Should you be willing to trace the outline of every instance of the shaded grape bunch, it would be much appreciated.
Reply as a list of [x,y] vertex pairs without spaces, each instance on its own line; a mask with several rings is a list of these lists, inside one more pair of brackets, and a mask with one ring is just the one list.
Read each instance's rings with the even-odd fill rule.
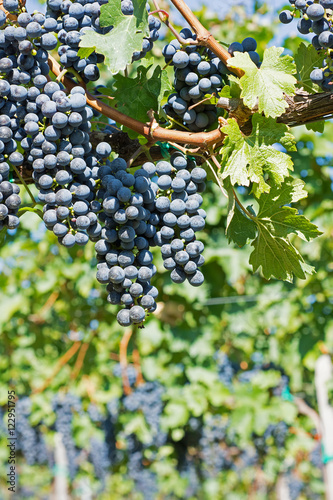
[[152,435],[152,442],[146,444],[148,445],[154,444],[161,447],[166,442],[167,434],[161,430],[160,419],[162,414],[163,406],[162,396],[164,392],[164,388],[156,382],[147,382],[144,384],[140,385],[129,395],[124,397],[123,402],[125,409],[131,412],[143,411],[143,413]]
[[32,402],[28,397],[23,397],[17,401],[15,411],[16,409],[16,427],[17,449],[21,451],[25,459],[29,465],[39,464],[48,462],[49,454],[42,434],[37,426],[32,427],[29,420],[31,412]]
[[176,283],[182,283],[187,279],[192,286],[199,286],[204,282],[203,274],[198,269],[205,262],[202,253],[204,244],[196,239],[196,232],[204,228],[206,213],[201,207],[203,200],[199,193],[204,191],[206,174],[205,170],[198,167],[181,153],[177,153],[171,156],[170,162],[161,161],[156,164],[147,162],[132,174],[128,172],[126,163],[121,157],[99,168],[98,175],[101,180],[101,187],[96,194],[102,208],[98,218],[103,228],[95,247],[97,255],[97,280],[101,283],[107,285],[108,301],[112,304],[126,306],[118,312],[117,319],[120,325],[125,326],[143,323],[147,313],[155,312],[156,307],[157,289],[151,285],[151,281],[156,272],[150,247],[160,246],[164,262],[164,268],[171,270],[171,279]]
[[333,60],[331,52],[333,45],[333,28],[332,19],[333,0],[320,0],[317,4],[310,0],[289,0],[294,11],[285,10],[280,13],[279,18],[280,22],[284,24],[288,24],[299,14],[301,16],[297,23],[297,29],[301,34],[306,35],[313,33],[312,44],[314,48],[323,53],[326,57],[321,68],[314,68],[310,75],[311,81],[325,91],[332,91],[333,71]]
[[102,488],[104,488],[104,484],[109,468],[111,464],[110,460],[108,456],[108,448],[106,443],[102,440],[95,438],[91,438],[90,443],[91,447],[89,455],[90,455],[90,459],[94,467],[95,472],[95,476],[102,482]]
[[66,450],[69,476],[73,480],[78,470],[78,451],[75,445],[72,434],[72,425],[74,412],[82,413],[81,403],[78,397],[71,394],[67,394],[63,397],[57,394],[53,399],[52,404],[52,408],[56,415],[55,430],[61,435],[63,444]]

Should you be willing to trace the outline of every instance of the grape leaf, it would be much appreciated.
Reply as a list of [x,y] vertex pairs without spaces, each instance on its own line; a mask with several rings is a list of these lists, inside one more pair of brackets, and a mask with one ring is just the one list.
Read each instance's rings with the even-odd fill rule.
[[310,222],[305,216],[299,215],[297,209],[284,205],[298,201],[306,197],[307,193],[303,188],[305,183],[298,179],[292,180],[288,178],[281,188],[273,187],[269,194],[264,193],[258,201],[260,208],[256,220],[262,224],[269,226],[276,236],[284,237],[293,232],[303,239],[308,241],[322,234],[315,225]]
[[267,279],[273,277],[291,282],[294,275],[305,280],[305,273],[312,274],[315,269],[306,264],[298,251],[287,238],[288,234],[294,233],[306,240],[311,239],[323,233],[303,215],[299,215],[297,210],[283,205],[294,202],[306,197],[306,193],[303,189],[304,183],[300,180],[287,178],[281,188],[273,187],[269,193],[263,195],[257,200],[259,204],[259,213],[253,220],[257,226],[257,235],[252,244],[254,249],[250,257],[250,263],[255,271],[261,266],[263,276]]
[[268,280],[272,277],[292,283],[294,274],[297,278],[306,279],[305,273],[313,274],[315,269],[310,266],[305,265],[303,258],[297,250],[289,241],[279,237],[274,236],[263,223],[258,226],[258,235],[252,244],[254,248],[249,261],[252,266],[254,272],[261,266],[263,276]]
[[297,81],[293,75],[297,70],[291,56],[286,56],[280,57],[284,49],[280,47],[272,47],[265,50],[262,63],[259,69],[250,58],[249,53],[244,53],[236,52],[236,55],[228,60],[228,66],[242,69],[245,73],[240,79],[240,85],[242,89],[241,97],[242,97],[245,105],[252,109],[257,103],[259,112],[272,117],[280,116],[288,106],[287,102],[284,99],[284,94],[291,95],[295,94],[295,85]]
[[311,130],[317,132],[323,133],[325,128],[325,122],[324,120],[320,120],[320,121],[308,123],[306,125],[307,130]]
[[249,186],[250,182],[254,183],[253,190],[258,196],[262,193],[270,190],[270,186],[264,179],[264,174],[268,173],[274,184],[280,185],[289,174],[289,170],[293,170],[293,164],[291,158],[283,152],[273,147],[273,144],[279,143],[288,150],[295,150],[295,139],[288,131],[287,126],[282,124],[278,124],[271,118],[266,118],[258,114],[254,114],[252,120],[252,131],[250,136],[244,136],[240,130],[237,122],[233,119],[228,119],[228,124],[221,129],[226,135],[223,147],[221,150],[222,157],[221,164],[223,168],[221,175],[222,179],[229,177],[232,185],[237,184],[245,186]]
[[116,106],[117,110],[127,115],[143,122],[150,122],[147,113],[151,109],[159,113],[160,104],[165,93],[170,91],[170,83],[167,74],[159,65],[155,66],[153,72],[149,71],[153,65],[152,59],[145,64],[141,64],[137,69],[137,76],[134,78],[125,77],[119,74],[114,77],[114,90],[113,95],[115,99],[111,104]]
[[249,240],[253,240],[256,236],[256,226],[255,222],[244,215],[242,211],[236,205],[234,193],[230,185],[228,189],[228,196],[229,198],[227,223],[226,232],[229,242],[232,241],[238,245],[239,247],[243,247]]
[[310,74],[315,67],[321,67],[323,62],[324,56],[322,52],[318,52],[313,46],[312,44],[306,45],[302,42],[299,46],[294,58],[296,64],[298,85],[299,87],[303,87],[306,92],[312,93],[319,92],[320,90],[319,86],[313,83],[310,78]]
[[[81,48],[90,48],[94,47],[97,52],[105,56],[105,61],[111,73],[116,74],[120,71],[125,69],[127,65],[131,63],[134,51],[141,51],[143,38],[148,35],[148,14],[146,8],[146,0],[133,0],[134,10],[134,15],[125,16],[121,11],[121,2],[118,0],[109,0],[109,3],[101,7],[101,11],[100,22],[102,27],[113,26],[112,30],[106,34],[99,34],[94,31],[86,31],[81,39],[80,48],[78,55],[80,55]],[[82,53],[84,58],[84,51]]]

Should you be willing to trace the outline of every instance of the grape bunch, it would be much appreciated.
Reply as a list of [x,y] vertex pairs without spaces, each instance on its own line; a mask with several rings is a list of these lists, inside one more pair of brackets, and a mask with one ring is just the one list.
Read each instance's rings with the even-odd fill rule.
[[[156,202],[156,207],[161,223],[161,227],[156,236],[164,262],[164,267],[171,272],[170,276],[173,282],[182,283],[187,279],[192,286],[200,286],[204,280],[203,274],[198,268],[202,266],[204,262],[202,254],[204,247],[203,243],[196,239],[195,233],[205,227],[206,212],[201,207],[203,200],[200,194],[205,188],[206,171],[200,167],[196,167],[194,162],[189,161],[181,154],[175,153],[170,157],[170,162],[161,162],[156,166],[159,177],[157,183],[161,193]],[[171,196],[167,194],[171,188]]]
[[101,187],[96,196],[101,199],[102,211],[98,216],[103,226],[100,239],[96,243],[95,248],[98,260],[97,269],[97,280],[101,283],[107,285],[108,301],[112,304],[124,304],[126,308],[118,312],[117,319],[122,326],[128,326],[133,323],[141,323],[145,317],[145,308],[152,313],[156,308],[155,299],[158,293],[156,288],[150,285],[150,280],[156,272],[156,268],[153,264],[153,257],[149,249],[149,242],[154,236],[156,232],[155,226],[149,222],[151,213],[148,207],[154,207],[155,192],[152,183],[144,166],[133,174],[127,172],[127,162],[121,158],[116,158],[113,162],[99,168],[98,174],[101,180]]
[[10,229],[16,229],[19,224],[19,218],[17,215],[19,208],[21,204],[21,199],[19,195],[20,189],[18,185],[14,182],[9,182],[8,179],[9,167],[7,162],[1,162],[0,167],[0,231],[5,228]]
[[[93,51],[88,57],[83,58],[78,55],[80,39],[88,30],[93,30],[100,34],[105,34],[112,30],[112,26],[108,27],[101,27],[100,20],[101,6],[108,3],[108,0],[100,0],[93,2],[87,0],[83,0],[79,2],[71,2],[71,0],[47,0],[47,7],[46,18],[43,27],[48,30],[56,32],[60,43],[58,53],[62,67],[70,71],[71,68],[76,71],[85,82],[98,80],[100,75],[98,65],[104,61],[104,56]],[[153,46],[153,42],[159,38],[159,30],[161,26],[161,21],[153,16],[148,16],[149,36],[143,39],[142,50],[133,54],[133,60],[138,60],[145,56],[147,52],[151,51]],[[133,15],[134,11],[132,0],[121,0],[121,10],[124,15]]]
[[318,51],[322,50],[326,57],[324,60],[322,68],[316,68],[311,72],[310,77],[311,81],[319,86],[323,90],[328,91],[332,91],[333,69],[333,61],[331,51],[333,44],[333,19],[332,14],[333,4],[333,0],[319,0],[319,2],[314,2],[311,0],[288,0],[293,7],[293,11],[285,10],[280,13],[279,18],[280,22],[284,24],[289,24],[299,13],[300,17],[297,24],[297,29],[301,34],[306,35],[313,33],[312,44]]
[[[200,103],[206,94],[217,94],[227,82],[227,75],[229,72],[224,63],[217,58],[213,52],[204,47],[196,45],[188,45],[182,47],[178,40],[174,39],[168,44],[162,50],[166,63],[173,65],[174,69],[174,84],[175,92],[170,95],[166,104],[163,109],[168,117],[181,128],[186,128],[192,131],[197,132],[205,129],[214,123],[217,118],[216,107],[211,104]],[[180,31],[180,35],[186,40],[195,40],[196,35],[192,33],[190,29],[185,28]]]
[[33,427],[30,422],[29,419],[31,412],[32,401],[27,397],[22,397],[17,401],[15,411],[16,409],[16,429],[17,449],[21,451],[27,463],[30,465],[46,463],[50,463],[50,456],[43,436],[38,426]]
[[107,3],[107,0],[100,0],[93,2],[72,2],[68,0],[63,1],[59,0],[47,0],[47,6],[46,17],[44,25],[53,32],[56,32],[60,45],[58,49],[59,61],[63,68],[69,70],[73,68],[85,82],[98,80],[100,75],[97,63],[102,63],[104,60],[104,56],[93,51],[87,58],[81,58],[78,54],[80,41],[82,36],[86,31],[93,30],[101,34],[105,34],[113,28],[109,27],[103,28],[100,25],[100,14],[101,6]]
[[78,466],[78,451],[75,445],[72,433],[72,429],[74,412],[82,413],[81,403],[79,398],[67,393],[64,397],[58,395],[53,398],[52,404],[52,408],[56,415],[55,426],[55,430],[61,435],[63,444],[66,450],[69,475],[72,480],[73,480],[77,472]]
[[108,473],[109,468],[111,464],[108,455],[108,448],[106,443],[102,440],[95,438],[91,438],[90,443],[91,447],[90,452],[90,458],[95,470],[95,475],[102,483],[101,489],[103,489],[106,477]]
[[18,27],[9,25],[0,31],[0,46],[2,50],[0,61],[0,71],[2,78],[0,82],[1,113],[0,117],[1,179],[1,227],[15,228],[18,224],[17,211],[20,205],[18,185],[7,182],[11,167],[20,169],[23,165],[32,169],[32,177],[39,191],[39,200],[44,203],[44,221],[64,246],[85,245],[91,239],[97,238],[101,230],[96,213],[100,208],[100,204],[95,202],[96,180],[93,175],[93,167],[96,174],[103,158],[111,153],[110,145],[101,142],[96,148],[102,155],[92,149],[89,135],[93,110],[86,105],[85,93],[82,87],[74,87],[67,97],[63,85],[48,80],[49,68],[48,63],[48,51],[53,49],[57,44],[57,38],[51,33],[43,33],[42,23],[47,20],[37,12],[32,16],[24,12],[18,15]]
[[233,56],[235,52],[248,53],[248,54],[253,62],[255,63],[259,68],[261,63],[259,54],[256,51],[257,47],[257,43],[255,39],[251,37],[246,37],[241,43],[237,42],[234,42],[229,45],[228,50],[229,54]]
[[[186,45],[182,46],[178,40],[174,39],[162,49],[166,63],[174,66],[174,86],[175,92],[170,95],[166,104],[163,108],[170,120],[181,128],[186,128],[195,133],[210,127],[217,119],[217,113],[215,105],[202,102],[207,95],[217,95],[228,82],[229,71],[225,64],[210,50],[200,45]],[[260,66],[260,57],[256,51],[257,43],[253,38],[247,37],[242,43],[234,42],[229,47],[229,52],[232,56],[236,52],[248,52],[251,59],[256,65]],[[179,33],[188,43],[196,39],[196,35],[192,33],[190,29],[185,28]]]
[[147,382],[144,384],[140,385],[129,395],[124,397],[123,403],[125,409],[131,412],[143,411],[142,412],[148,425],[152,436],[150,444],[161,446],[166,442],[167,434],[160,429],[160,420],[163,409],[163,404],[162,397],[164,390],[162,386],[155,382]]
[[[31,113],[26,115],[26,127],[28,135],[22,142],[22,148],[26,149],[26,163],[31,163],[33,170],[32,176],[39,191],[38,196],[40,201],[45,203],[43,209],[44,213],[43,218],[47,228],[57,236],[61,244],[67,247],[71,247],[75,245],[85,245],[91,238],[94,242],[99,237],[102,228],[98,222],[97,213],[101,207],[100,203],[96,200],[96,180],[100,162],[111,153],[111,147],[106,143],[100,143],[97,147],[97,151],[93,151],[89,139],[90,121],[93,115],[92,110],[86,104],[86,98],[82,87],[74,87],[67,97],[56,82],[46,82],[43,88],[43,92],[37,96],[36,101],[38,109],[38,114]],[[38,122],[42,122],[44,127],[39,127]]]
[[204,244],[196,239],[196,231],[204,228],[206,213],[200,207],[203,201],[200,194],[205,188],[206,171],[198,167],[181,153],[176,153],[171,156],[170,162],[161,161],[156,164],[147,162],[132,174],[127,172],[127,163],[120,157],[99,168],[98,175],[101,180],[101,187],[96,194],[97,199],[101,201],[102,210],[98,217],[102,227],[101,235],[95,246],[98,261],[97,280],[101,283],[107,285],[108,301],[113,304],[126,306],[118,312],[117,319],[122,326],[142,323],[146,314],[156,310],[157,289],[151,285],[151,280],[156,272],[150,247],[159,246],[164,260],[164,268],[171,270],[171,279],[176,283],[183,283],[186,278],[191,285],[198,286],[204,282],[203,274],[197,269],[205,262],[202,253]]

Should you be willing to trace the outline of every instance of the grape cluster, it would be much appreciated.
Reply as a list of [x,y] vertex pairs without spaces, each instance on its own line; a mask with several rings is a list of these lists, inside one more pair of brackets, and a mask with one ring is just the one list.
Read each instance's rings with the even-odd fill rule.
[[83,34],[89,30],[93,30],[101,34],[105,34],[112,29],[111,27],[103,28],[100,25],[100,14],[101,6],[107,3],[107,0],[100,0],[93,2],[84,1],[76,2],[56,0],[47,0],[47,7],[45,24],[51,31],[56,32],[60,45],[58,49],[59,61],[63,68],[69,70],[73,68],[85,82],[98,80],[100,75],[97,63],[102,63],[104,60],[104,56],[95,52],[85,58],[81,58],[78,54],[80,41]]
[[66,450],[68,465],[69,476],[74,480],[78,467],[78,452],[75,446],[72,434],[72,424],[74,411],[81,412],[81,403],[79,399],[72,395],[68,394],[63,397],[59,396],[55,396],[52,402],[52,408],[56,415],[55,430],[61,435],[63,444]]
[[202,427],[202,434],[198,444],[201,448],[201,456],[204,463],[204,475],[207,477],[215,477],[221,470],[230,469],[232,465],[232,462],[229,455],[227,446],[222,446],[226,439],[226,433],[229,422],[218,415],[211,415]]
[[200,207],[203,201],[200,194],[205,188],[206,172],[179,152],[171,156],[170,162],[160,161],[156,165],[148,161],[132,174],[127,172],[127,163],[119,157],[112,162],[107,161],[98,171],[98,175],[101,180],[101,187],[95,196],[101,200],[102,210],[98,217],[103,228],[95,246],[98,261],[97,280],[101,283],[107,285],[108,301],[112,304],[122,304],[126,307],[118,312],[117,319],[121,326],[140,323],[145,319],[145,312],[153,312],[156,308],[157,289],[151,285],[151,280],[156,272],[150,247],[160,246],[165,268],[171,270],[171,279],[176,283],[182,283],[187,279],[192,286],[199,286],[204,282],[203,274],[197,269],[205,262],[202,253],[204,247],[203,243],[196,240],[195,232],[204,228],[206,213]]
[[[71,2],[71,0],[47,0],[47,6],[46,19],[43,27],[57,33],[60,44],[58,51],[60,63],[65,69],[69,70],[73,68],[85,82],[98,80],[100,75],[98,65],[104,61],[104,56],[93,51],[88,57],[83,58],[78,55],[80,39],[88,30],[93,30],[100,34],[107,34],[113,27],[101,27],[100,20],[101,6],[109,2],[106,0],[100,0],[93,2],[86,0],[82,0],[78,2]],[[153,42],[159,38],[159,30],[161,26],[161,21],[153,16],[148,16],[148,22],[150,33],[148,37],[143,38],[142,50],[133,54],[133,60],[138,60],[145,56],[153,48]],[[134,9],[133,4],[131,0],[121,0],[121,10],[124,15],[133,15]]]
[[18,451],[19,449],[22,453],[26,461],[29,465],[39,464],[48,462],[49,454],[43,437],[37,426],[36,427],[32,427],[29,420],[32,403],[28,397],[23,397],[17,401],[15,410],[16,412],[16,434]]
[[218,377],[221,382],[227,387],[231,387],[234,374],[235,374],[235,370],[230,359],[228,357],[223,351],[218,351],[213,355],[216,362],[218,373]]
[[[145,57],[147,53],[151,51],[153,47],[153,43],[159,39],[159,31],[161,27],[161,21],[156,17],[152,15],[148,15],[149,37],[144,37],[141,51],[134,51],[132,61],[137,61]],[[121,0],[121,6],[123,14],[128,15],[132,15],[134,11],[133,4],[131,0]],[[148,12],[150,11],[150,7],[147,1],[146,7]]]
[[[10,229],[16,229],[19,224],[19,218],[17,215],[21,202],[21,199],[19,195],[20,189],[18,185],[14,182],[9,182],[6,178],[6,176],[8,180],[8,175],[9,167],[8,163],[2,162],[0,165],[0,179],[2,179],[0,182],[0,231],[5,228]],[[1,121],[1,115],[0,118]]]
[[[210,50],[200,45],[186,45],[182,46],[178,40],[174,39],[164,47],[162,52],[166,62],[174,67],[174,86],[175,92],[170,95],[166,104],[163,109],[171,121],[182,128],[186,128],[191,131],[198,132],[211,126],[217,119],[217,111],[214,105],[202,102],[206,95],[217,95],[228,82],[229,71],[225,64]],[[260,57],[256,51],[257,43],[253,38],[247,37],[242,43],[234,42],[229,47],[229,52],[232,56],[236,52],[247,52],[256,65],[260,66]],[[185,28],[179,32],[187,43],[196,39],[196,35],[192,33],[190,29]]]
[[127,164],[125,160],[118,158],[99,168],[98,174],[101,180],[101,188],[96,195],[102,200],[102,212],[99,217],[103,227],[100,238],[96,243],[95,247],[98,261],[97,268],[97,280],[101,283],[107,285],[108,301],[112,304],[122,304],[127,307],[119,311],[117,318],[119,323],[123,326],[128,326],[133,323],[141,323],[145,317],[145,309],[152,313],[156,308],[155,299],[158,293],[156,288],[150,285],[150,280],[156,272],[156,268],[153,264],[153,257],[148,247],[156,232],[155,226],[149,221],[151,214],[149,207],[153,208],[156,191],[147,171],[145,165],[133,174],[127,172]]
[[[203,200],[201,194],[205,189],[206,171],[187,159],[182,154],[176,153],[171,156],[170,162],[160,162],[157,166],[157,172],[159,176],[157,183],[161,192],[156,201],[156,207],[162,227],[155,237],[161,247],[161,252],[164,262],[164,267],[171,272],[170,276],[173,282],[182,283],[187,279],[192,286],[200,286],[204,280],[204,276],[198,268],[203,265],[204,259],[202,255],[204,244],[196,238],[195,233],[205,227],[206,212],[201,207]],[[171,196],[167,194],[171,188]]]
[[297,29],[301,34],[306,35],[313,33],[312,44],[317,50],[325,51],[326,58],[322,68],[316,68],[311,72],[310,77],[313,83],[319,85],[322,90],[331,91],[333,78],[333,60],[331,52],[333,45],[333,19],[332,14],[333,4],[333,0],[319,0],[319,2],[314,2],[311,0],[288,0],[293,7],[293,11],[285,10],[280,13],[279,18],[280,22],[284,24],[290,23],[299,12],[300,16],[297,25]]
[[[43,218],[47,228],[53,231],[61,244],[67,247],[71,247],[76,244],[85,245],[91,239],[96,241],[102,231],[96,214],[101,208],[100,203],[95,200],[97,188],[96,183],[99,165],[104,155],[108,156],[111,152],[111,147],[105,143],[100,143],[94,152],[89,141],[90,121],[93,115],[92,109],[86,106],[86,99],[82,87],[74,87],[68,97],[56,82],[47,82],[42,89],[42,93],[36,97],[37,113],[29,113],[25,118],[28,137],[23,140],[21,144],[26,151],[26,162],[31,163],[33,171],[32,176],[39,190],[38,199],[45,204],[43,208],[44,213]],[[42,122],[44,126],[40,128],[38,122]]]
[[145,459],[144,454],[145,445],[139,441],[132,433],[126,438],[128,457],[127,469],[129,478],[133,480],[136,488],[143,496],[144,500],[154,500],[158,491],[156,478],[156,474],[144,466]]
[[109,468],[111,464],[108,455],[108,448],[106,442],[102,440],[96,438],[92,438],[90,442],[91,447],[90,452],[90,458],[95,470],[95,475],[102,483],[102,489],[104,486],[105,479]]
[[162,386],[155,382],[148,382],[137,387],[136,390],[124,398],[123,403],[126,410],[133,412],[142,411],[152,434],[152,440],[150,444],[154,444],[161,447],[165,442],[167,437],[165,433],[160,430],[160,419],[163,408],[163,402],[161,398],[164,392],[164,390]]
[[[210,104],[200,103],[206,94],[217,94],[227,82],[228,69],[220,59],[216,57],[214,53],[208,49],[204,47],[196,45],[187,45],[182,47],[178,40],[174,39],[161,50],[166,62],[174,66],[174,84],[175,92],[170,95],[166,104],[163,109],[168,117],[175,123],[192,131],[197,132],[207,128],[215,122],[217,118],[216,106]],[[185,28],[180,31],[180,35],[187,41],[196,40],[196,35],[192,33],[190,29]]]
[[257,47],[257,43],[255,39],[251,37],[246,37],[241,43],[237,42],[234,42],[229,45],[228,50],[229,54],[233,56],[235,52],[248,53],[248,54],[253,62],[255,63],[259,68],[261,63],[259,54],[256,51]]

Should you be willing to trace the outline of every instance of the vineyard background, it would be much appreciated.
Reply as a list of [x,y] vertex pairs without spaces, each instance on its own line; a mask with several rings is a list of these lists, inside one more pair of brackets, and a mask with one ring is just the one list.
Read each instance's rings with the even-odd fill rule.
[[[296,176],[305,181],[309,196],[299,204],[299,209],[325,233],[312,243],[297,241],[296,246],[318,273],[292,284],[266,280],[251,272],[248,261],[251,248],[239,249],[229,245],[225,236],[227,202],[211,179],[204,200],[208,222],[201,238],[205,244],[205,283],[200,289],[173,285],[157,251],[155,257],[158,270],[155,285],[161,290],[157,310],[136,333],[128,348],[129,371],[122,377],[119,368],[119,347],[124,331],[116,322],[116,307],[107,304],[104,291],[95,280],[94,246],[68,249],[57,245],[56,236],[47,232],[37,215],[25,213],[18,230],[10,230],[0,251],[0,326],[1,406],[4,414],[8,389],[13,387],[19,399],[27,403],[27,428],[38,429],[38,439],[31,435],[32,456],[22,448],[19,454],[18,492],[10,498],[56,499],[58,490],[75,499],[216,499],[236,500],[249,499],[318,500],[324,498],[323,466],[333,459],[321,445],[320,436],[311,408],[318,410],[314,377],[316,363],[322,354],[333,354],[333,241],[333,188],[332,123],[327,121],[323,134],[301,127],[293,130],[297,140],[297,152],[292,153]],[[273,38],[280,43],[287,30],[278,23],[278,16],[266,16],[267,6],[256,4],[253,16],[240,6],[233,7],[222,20],[204,6],[197,16],[217,38],[229,43],[255,34],[260,55]],[[123,382],[128,378],[131,386],[141,371],[144,380],[157,382],[162,389],[163,413],[159,417],[159,434],[167,434],[167,441],[159,447],[152,442],[152,429],[143,413],[124,406]],[[57,440],[59,432],[54,400],[66,397],[76,402],[71,429],[76,465],[73,473]],[[125,438],[135,434],[139,442],[146,443],[144,454],[144,485],[129,472]],[[3,418],[0,437],[0,498],[8,498],[5,479],[7,471],[6,422]],[[105,425],[107,418],[118,431],[115,453],[122,456],[117,461],[111,453]],[[287,49],[294,49],[300,43],[300,38],[286,37],[283,43]],[[166,40],[161,40],[154,45],[153,56],[162,60],[161,49]],[[204,442],[210,431],[221,437]],[[106,71],[102,76],[105,84],[111,84]]]

